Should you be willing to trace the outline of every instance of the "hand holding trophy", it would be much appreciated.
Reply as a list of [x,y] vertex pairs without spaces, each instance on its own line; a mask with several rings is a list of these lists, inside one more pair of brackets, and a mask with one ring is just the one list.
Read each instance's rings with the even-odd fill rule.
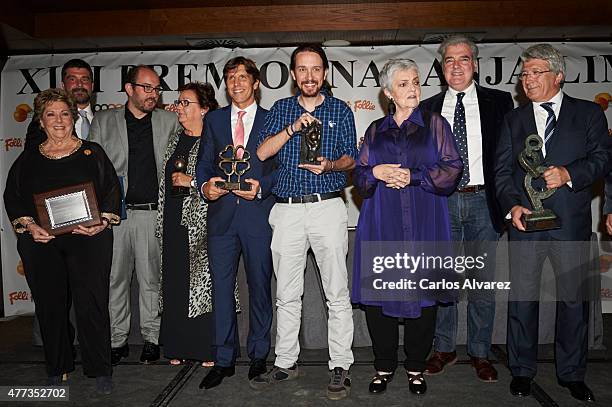
[[230,144],[225,147],[218,155],[220,160],[218,165],[227,177],[227,181],[215,181],[215,186],[230,191],[236,190],[245,191],[251,191],[251,185],[240,178],[250,169],[250,153],[242,145],[234,146]]

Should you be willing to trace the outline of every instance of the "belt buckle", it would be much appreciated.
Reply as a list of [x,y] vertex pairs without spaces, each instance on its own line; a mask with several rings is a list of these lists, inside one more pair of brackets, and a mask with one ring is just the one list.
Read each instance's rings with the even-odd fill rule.
[[317,198],[318,199],[314,202],[321,202],[322,200],[321,194],[319,193],[316,193],[312,195],[315,195]]

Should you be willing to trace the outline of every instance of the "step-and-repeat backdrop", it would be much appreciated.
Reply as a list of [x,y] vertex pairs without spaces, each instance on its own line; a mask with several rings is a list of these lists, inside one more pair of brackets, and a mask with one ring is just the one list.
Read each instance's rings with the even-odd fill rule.
[[[176,88],[187,82],[194,81],[210,82],[218,91],[217,98],[222,106],[228,103],[222,76],[223,65],[228,59],[241,54],[255,60],[261,71],[261,105],[267,109],[277,100],[293,94],[294,89],[289,70],[290,56],[293,48],[271,48],[267,49],[217,49],[201,51],[156,51],[20,56],[10,57],[2,73],[0,108],[0,187],[3,192],[9,167],[23,149],[26,128],[31,120],[33,100],[37,93],[47,88],[59,86],[61,67],[67,60],[77,57],[86,60],[94,69],[96,99],[93,112],[120,106],[126,102],[126,96],[122,88],[123,79],[130,66],[141,64],[151,65],[160,75],[164,89],[163,103],[171,103],[177,96]],[[386,104],[379,85],[379,71],[387,60],[394,58],[410,58],[418,62],[421,78],[423,99],[441,91],[442,77],[436,45],[330,48],[326,50],[331,65],[328,76],[334,96],[344,100],[354,112],[358,139],[370,123],[383,115]],[[612,53],[609,43],[554,43],[567,58],[567,75],[564,91],[573,96],[599,103],[612,124],[612,110],[609,106],[612,99]],[[1,203],[0,212],[3,294],[5,316],[33,312],[33,303],[16,248],[15,235]],[[481,85],[507,90],[515,96],[515,104],[524,103],[517,76],[520,71],[520,54],[529,44],[488,44],[480,46],[479,67],[479,81]],[[358,218],[359,199],[348,186],[347,191],[349,218],[349,226],[355,226]],[[592,201],[594,217],[593,224],[594,230],[600,229],[600,197]],[[601,295],[612,298],[612,287],[604,287]]]

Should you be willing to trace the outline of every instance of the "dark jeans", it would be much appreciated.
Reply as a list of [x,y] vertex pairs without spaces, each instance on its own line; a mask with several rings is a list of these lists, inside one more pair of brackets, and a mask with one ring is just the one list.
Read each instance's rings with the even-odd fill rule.
[[[463,193],[455,192],[449,197],[448,201],[452,240],[456,242],[463,242],[464,256],[479,256],[486,252],[487,256],[485,261],[486,265],[484,269],[466,273],[466,278],[472,278],[482,281],[493,281],[495,277],[495,264],[497,243],[499,236],[495,230],[490,219],[486,198],[486,194],[484,190],[473,193]],[[490,349],[495,313],[495,295],[493,291],[487,292],[480,290],[468,290],[467,320],[467,353],[473,357],[486,358]],[[455,351],[457,330],[457,307],[455,303],[447,305],[441,305],[438,310],[435,337],[435,351],[450,352]]]

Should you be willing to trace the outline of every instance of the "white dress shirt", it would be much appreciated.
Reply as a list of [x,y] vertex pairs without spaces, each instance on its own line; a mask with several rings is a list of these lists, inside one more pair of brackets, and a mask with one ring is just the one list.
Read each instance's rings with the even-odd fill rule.
[[[546,123],[548,116],[548,111],[541,107],[541,104],[546,102],[534,102],[532,104],[537,131],[538,134],[544,142],[545,134]],[[561,106],[563,96],[563,92],[559,91],[554,97],[547,101],[553,103],[552,108],[554,112],[557,123],[559,119],[559,114]],[[544,143],[541,149],[542,153],[545,158],[546,155],[546,149]],[[555,137],[554,131],[552,137]]]
[[[464,106],[466,123],[469,170],[469,185],[484,185],[483,155],[482,148],[482,142],[481,125],[479,107],[475,83],[473,82],[463,91],[465,94],[462,100]],[[441,114],[450,124],[453,128],[454,117],[458,91],[454,90],[449,86],[444,98]]]
[[[244,146],[247,146],[257,110],[257,103],[255,102],[244,109],[240,109],[232,103],[231,112],[231,125],[232,139],[234,139],[236,125],[238,120],[238,112],[242,110],[246,112],[242,118],[244,126]],[[257,135],[254,136],[257,137]]]

